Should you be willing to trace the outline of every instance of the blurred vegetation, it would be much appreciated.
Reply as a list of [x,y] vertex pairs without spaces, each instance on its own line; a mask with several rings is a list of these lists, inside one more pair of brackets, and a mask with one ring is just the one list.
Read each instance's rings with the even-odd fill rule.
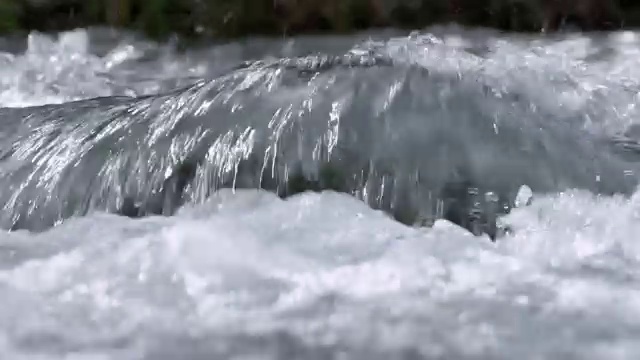
[[[53,31],[93,25],[107,25],[139,29],[151,36],[160,38],[175,33],[191,37],[205,36],[234,37],[252,34],[289,34],[316,32],[346,32],[379,26],[388,26],[416,29],[436,23],[456,22],[460,24],[482,26],[514,31],[539,31],[545,21],[542,3],[570,3],[589,2],[610,3],[622,7],[623,11],[616,14],[606,14],[613,24],[640,25],[640,1],[634,0],[0,0],[0,32],[27,30]],[[603,7],[599,5],[598,9],[593,11],[595,17],[603,17]],[[564,17],[576,14],[561,13]],[[623,18],[612,18],[623,14]]]
[[6,32],[14,30],[20,26],[19,20],[22,16],[21,12],[22,8],[17,0],[0,0],[0,32]]

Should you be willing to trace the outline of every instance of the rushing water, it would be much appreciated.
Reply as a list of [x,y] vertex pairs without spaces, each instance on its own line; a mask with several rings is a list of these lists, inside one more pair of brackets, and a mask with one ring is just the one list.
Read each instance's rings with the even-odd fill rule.
[[[448,27],[410,34],[385,32],[333,38],[261,39],[183,49],[178,42],[158,45],[132,34],[95,30],[0,41],[0,187],[0,269],[0,358],[5,359],[466,359],[637,359],[640,355],[640,313],[639,270],[640,193],[635,192],[639,171],[640,35],[632,32],[550,37],[524,37]],[[496,216],[513,230],[494,243],[440,218],[453,208],[468,217],[479,212],[486,227]],[[509,211],[524,184],[534,191],[534,202]],[[434,226],[407,226],[435,222]]]

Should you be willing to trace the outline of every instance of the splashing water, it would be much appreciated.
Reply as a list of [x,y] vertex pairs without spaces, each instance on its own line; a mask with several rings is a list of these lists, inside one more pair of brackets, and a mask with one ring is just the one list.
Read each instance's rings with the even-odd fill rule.
[[[640,352],[635,340],[640,329],[640,295],[637,290],[639,251],[634,235],[638,230],[636,105],[638,101],[636,33],[622,33],[540,39],[500,35],[478,30],[438,28],[404,37],[373,34],[367,42],[360,37],[301,38],[290,41],[257,39],[184,51],[139,40],[133,35],[78,31],[49,38],[41,34],[30,34],[25,52],[9,51],[0,55],[0,104],[9,108],[0,109],[0,225],[18,230],[0,234],[0,359],[24,359],[377,358],[535,359],[550,358],[636,359]],[[502,219],[515,230],[494,244],[436,217],[432,228],[413,228],[392,219],[436,214],[450,185],[461,182],[520,204],[535,198],[531,205],[518,207]],[[137,212],[168,214],[134,219],[113,215],[129,200]],[[304,192],[282,199],[275,194],[296,193],[295,187],[339,191]]]

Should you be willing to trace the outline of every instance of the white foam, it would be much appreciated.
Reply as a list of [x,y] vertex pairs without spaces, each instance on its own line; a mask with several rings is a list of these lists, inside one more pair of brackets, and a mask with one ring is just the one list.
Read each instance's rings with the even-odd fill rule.
[[[421,354],[459,356],[532,359],[568,353],[581,358],[631,359],[640,355],[640,347],[633,341],[640,318],[640,293],[637,289],[640,249],[633,235],[638,232],[638,196],[626,201],[620,198],[598,199],[580,192],[538,198],[532,206],[515,210],[509,219],[516,233],[495,244],[441,221],[430,231],[405,227],[347,195],[332,193],[304,194],[283,202],[271,194],[255,191],[222,192],[207,204],[185,210],[176,217],[135,220],[99,214],[69,222],[42,234],[5,234],[0,237],[0,246],[21,243],[14,256],[15,264],[1,271],[0,354],[27,356],[31,351],[82,348],[96,356],[134,358],[141,353],[165,348],[160,339],[165,336],[205,336],[209,341],[234,343],[234,335],[275,337],[281,329],[297,337],[305,347],[324,346],[354,355],[369,349],[376,357],[410,348]],[[277,349],[252,348],[249,341],[244,352],[278,359]],[[47,242],[58,244],[35,257],[28,256],[29,245]],[[223,350],[207,349],[211,356],[225,354]],[[173,349],[187,358],[189,349]],[[125,344],[114,349],[119,340]]]
[[[91,50],[91,39],[87,30],[79,29],[73,31],[63,32],[55,36],[34,32],[26,38],[27,47],[24,53],[0,53],[0,107],[21,107],[63,103],[83,99],[114,95],[135,96],[151,94],[167,90],[161,80],[203,75],[208,69],[204,61],[194,64],[171,54],[171,48],[167,46],[158,51],[159,46],[133,40],[126,37],[115,43],[112,48],[101,57]],[[160,62],[131,67],[134,62],[143,57],[147,52],[165,51],[166,56]],[[184,83],[194,82],[187,79]]]

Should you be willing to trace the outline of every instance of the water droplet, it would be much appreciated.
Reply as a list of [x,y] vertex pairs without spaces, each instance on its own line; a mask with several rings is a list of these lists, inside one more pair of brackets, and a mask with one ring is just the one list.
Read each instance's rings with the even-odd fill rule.
[[519,190],[516,196],[516,198],[514,204],[516,208],[518,208],[529,205],[531,204],[533,193],[530,187],[526,185],[522,185]]

